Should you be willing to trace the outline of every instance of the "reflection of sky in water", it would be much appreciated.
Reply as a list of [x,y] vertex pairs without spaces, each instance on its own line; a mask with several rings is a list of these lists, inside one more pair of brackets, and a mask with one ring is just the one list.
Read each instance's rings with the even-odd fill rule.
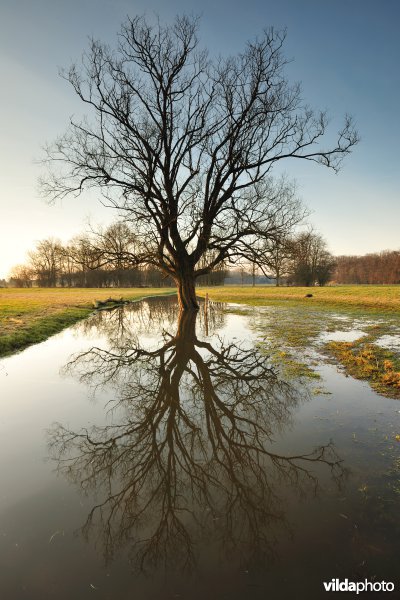
[[376,340],[375,343],[380,346],[384,348],[392,349],[396,350],[400,350],[400,335],[384,335]]
[[[105,313],[0,362],[0,464],[2,484],[0,494],[0,558],[7,567],[0,580],[1,598],[20,600],[23,585],[29,597],[44,597],[52,589],[59,600],[91,597],[96,592],[100,598],[145,597],[153,599],[163,597],[216,598],[224,595],[234,598],[295,598],[299,588],[311,590],[307,597],[320,597],[321,580],[358,574],[360,579],[374,575],[389,581],[396,569],[400,535],[396,513],[399,449],[395,436],[400,433],[400,403],[379,396],[364,383],[338,373],[333,365],[322,365],[318,369],[329,395],[311,396],[294,406],[288,426],[276,433],[271,447],[278,453],[304,453],[332,439],[338,452],[351,472],[344,490],[337,489],[324,468],[315,467],[323,489],[318,499],[305,492],[303,499],[284,481],[275,488],[285,514],[285,521],[293,534],[292,539],[284,529],[276,532],[277,562],[266,565],[258,572],[254,562],[246,562],[252,551],[231,548],[228,562],[221,563],[219,545],[210,539],[198,540],[200,560],[196,584],[189,575],[157,572],[149,579],[139,576],[133,578],[123,550],[117,552],[115,561],[106,567],[101,556],[101,540],[87,542],[73,533],[80,528],[93,504],[93,497],[80,496],[76,487],[54,473],[55,464],[44,459],[48,456],[46,432],[56,421],[74,431],[96,424],[100,426],[118,422],[124,411],[104,411],[104,406],[110,399],[110,388],[98,389],[93,400],[87,386],[62,370],[72,354],[82,352],[92,347],[108,348],[112,334],[115,342],[122,339],[116,328],[117,313]],[[218,346],[219,338],[237,341],[248,349],[257,335],[251,327],[258,309],[249,309],[250,315],[227,314],[210,325],[208,337],[203,322],[197,336]],[[123,326],[148,349],[157,347],[161,342],[160,329],[174,333],[176,312],[157,316],[157,331],[146,333],[146,309],[140,314],[127,310]],[[339,331],[326,335],[352,335],[352,331]],[[203,359],[208,353],[202,348]]]
[[332,341],[345,342],[352,342],[366,335],[366,333],[360,330],[351,330],[349,331],[345,331],[325,332],[320,335],[319,340],[321,342],[328,342]]

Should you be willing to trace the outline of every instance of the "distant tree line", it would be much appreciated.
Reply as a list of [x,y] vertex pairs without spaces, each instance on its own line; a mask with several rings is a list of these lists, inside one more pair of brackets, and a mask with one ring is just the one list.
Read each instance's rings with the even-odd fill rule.
[[379,253],[373,253],[362,256],[339,256],[336,260],[336,268],[333,276],[336,283],[341,284],[400,284],[400,251],[384,251]]
[[[161,287],[174,285],[174,281],[155,266],[139,264],[136,240],[127,224],[115,223],[104,229],[78,235],[65,244],[56,239],[50,238],[38,242],[35,249],[29,252],[26,264],[15,266],[11,272],[8,284],[17,287],[31,287],[35,285],[42,287]],[[225,272],[221,267],[201,278],[204,285],[219,285],[223,283]]]
[[[130,227],[125,223],[117,222],[104,229],[78,235],[65,244],[56,239],[50,238],[38,242],[34,250],[29,252],[26,264],[15,266],[12,270],[8,285],[19,287],[30,287],[34,285],[42,287],[130,287],[145,286],[153,287],[174,286],[174,281],[155,266],[139,264],[140,249]],[[254,284],[260,274],[276,281],[276,284],[311,286],[316,284],[324,285],[331,279],[335,264],[335,258],[328,252],[325,240],[312,229],[289,237],[270,240],[258,249],[257,264],[249,262],[238,264],[241,284],[248,276]],[[225,278],[229,272],[224,264],[219,264],[213,271],[198,278],[198,285],[223,285]],[[207,262],[211,258],[207,256],[203,259]]]
[[[140,247],[129,225],[120,221],[105,228],[78,235],[65,244],[55,239],[49,238],[38,242],[34,250],[29,252],[26,264],[14,266],[8,282],[0,280],[0,286],[30,287],[34,285],[42,287],[153,287],[175,286],[174,280],[165,274],[156,265],[140,264]],[[256,248],[257,262],[239,262],[228,270],[225,263],[220,264],[211,272],[199,277],[197,283],[204,286],[223,285],[228,274],[239,283],[255,283],[261,280],[273,280],[277,285],[314,286],[323,286],[330,282],[338,284],[400,284],[400,251],[388,251],[360,256],[344,256],[334,257],[328,250],[326,241],[320,234],[310,229],[266,241]],[[211,256],[205,255],[204,262],[212,260]]]

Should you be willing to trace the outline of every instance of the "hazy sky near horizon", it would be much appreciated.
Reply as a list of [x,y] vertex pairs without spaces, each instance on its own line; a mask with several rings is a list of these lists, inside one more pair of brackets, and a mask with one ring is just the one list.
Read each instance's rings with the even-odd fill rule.
[[309,220],[327,240],[333,254],[359,254],[400,247],[400,178],[398,140],[400,136],[400,70],[398,66],[400,55],[400,3],[396,0],[334,0],[248,0],[241,2],[222,0],[168,0],[34,0],[0,0],[0,279],[7,276],[11,266],[25,261],[26,252],[40,239],[55,237],[65,241],[84,229],[88,221],[105,224],[114,218],[113,210],[102,207],[95,197],[70,198],[54,206],[47,205],[37,194],[37,181],[44,168],[34,162],[42,156],[42,146],[64,132],[71,114],[82,114],[82,108],[69,85],[58,74],[58,69],[79,59],[91,36],[113,44],[121,23],[127,14],[158,14],[162,21],[171,21],[177,13],[201,14],[200,41],[212,54],[234,54],[241,51],[247,41],[262,33],[264,27],[288,28],[284,52],[291,61],[286,70],[289,81],[301,82],[304,101],[317,109],[327,109],[332,119],[332,131],[340,127],[341,119],[346,112],[354,116],[362,140],[338,174],[321,166],[300,161],[288,161],[284,166],[286,173],[297,180],[299,195],[312,212]]

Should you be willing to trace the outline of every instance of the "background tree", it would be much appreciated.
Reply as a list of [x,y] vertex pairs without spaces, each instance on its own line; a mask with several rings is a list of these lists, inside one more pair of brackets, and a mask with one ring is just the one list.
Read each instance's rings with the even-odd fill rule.
[[[158,269],[152,266],[142,267],[134,264],[135,238],[127,224],[116,222],[105,228],[99,228],[77,235],[65,244],[53,239],[42,240],[36,244],[36,248],[28,253],[28,259],[26,265],[16,265],[10,272],[9,285],[19,287],[30,287],[34,284],[49,287],[116,287],[147,286],[160,287],[172,285],[173,281]],[[223,281],[223,272],[211,273],[209,284],[214,285]]]
[[35,250],[29,253],[29,263],[32,270],[39,285],[43,287],[55,287],[60,274],[63,258],[63,249],[60,241],[52,238],[48,238],[37,243]]
[[[227,265],[225,261],[220,261],[213,269],[213,270],[203,275],[198,277],[197,281],[199,285],[209,286],[218,285],[223,285],[226,276],[228,272]],[[215,252],[206,251],[199,261],[198,266],[200,268],[204,267],[215,258]]]
[[285,236],[280,237],[282,238],[265,240],[261,252],[263,266],[262,270],[269,278],[274,278],[276,282],[276,286],[279,286],[282,278],[288,275],[290,270],[292,255],[292,246],[290,238]]
[[[286,61],[281,53],[286,33],[270,29],[236,56],[212,61],[205,52],[198,49],[197,20],[179,16],[171,26],[157,25],[153,28],[143,17],[127,18],[121,30],[116,51],[93,39],[80,67],[74,65],[62,74],[92,112],[93,120],[71,121],[68,131],[46,150],[49,163],[62,166],[43,182],[43,192],[52,200],[81,192],[88,188],[100,188],[110,205],[118,208],[133,225],[142,250],[137,258],[160,269],[176,280],[181,308],[198,308],[194,283],[197,277],[208,273],[223,261],[234,261],[248,254],[255,240],[280,236],[286,232],[288,214],[292,219],[293,199],[287,185],[272,182],[271,169],[279,161],[291,158],[313,161],[337,170],[341,162],[358,140],[350,119],[346,118],[336,142],[324,148],[322,139],[328,122],[325,113],[315,113],[303,104],[299,85],[290,86],[283,73]],[[205,265],[199,267],[199,262],[209,250],[213,258]]]
[[32,287],[33,280],[35,275],[33,271],[28,266],[24,265],[16,265],[11,269],[9,281],[11,285],[17,287],[28,288]]
[[334,275],[336,264],[336,259],[327,251],[322,250],[319,257],[315,270],[316,281],[319,286],[324,286],[330,281],[331,281]]
[[310,229],[309,231],[301,232],[289,242],[290,252],[291,255],[290,280],[294,284],[308,287],[316,284],[324,285],[331,279],[334,269],[335,261],[332,255],[328,252],[326,242],[322,236]]

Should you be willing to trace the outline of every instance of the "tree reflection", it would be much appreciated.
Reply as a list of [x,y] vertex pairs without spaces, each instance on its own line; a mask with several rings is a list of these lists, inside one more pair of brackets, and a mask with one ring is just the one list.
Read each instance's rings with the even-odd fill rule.
[[330,444],[320,447],[309,453],[287,456],[274,451],[273,436],[290,423],[291,412],[301,399],[299,391],[279,378],[267,357],[251,344],[225,343],[217,337],[213,341],[196,334],[196,319],[203,323],[203,329],[211,331],[221,323],[221,312],[212,307],[206,313],[184,312],[179,315],[175,336],[164,331],[161,345],[150,336],[139,343],[139,332],[150,334],[172,323],[177,314],[175,302],[161,299],[139,305],[132,311],[120,310],[101,316],[97,326],[109,335],[108,349],[94,347],[74,358],[66,368],[94,387],[109,385],[112,390],[113,423],[74,432],[57,423],[50,433],[50,445],[60,471],[87,492],[94,489],[102,497],[89,513],[83,532],[100,532],[106,555],[109,559],[119,545],[129,541],[133,563],[143,569],[163,562],[167,566],[189,567],[195,562],[201,540],[213,545],[221,555],[229,556],[234,548],[251,560],[263,560],[273,552],[277,526],[285,523],[280,490],[286,482],[300,491],[307,482],[315,492],[319,483],[314,469],[323,464],[330,469],[334,478],[339,481],[343,474],[341,463]]

